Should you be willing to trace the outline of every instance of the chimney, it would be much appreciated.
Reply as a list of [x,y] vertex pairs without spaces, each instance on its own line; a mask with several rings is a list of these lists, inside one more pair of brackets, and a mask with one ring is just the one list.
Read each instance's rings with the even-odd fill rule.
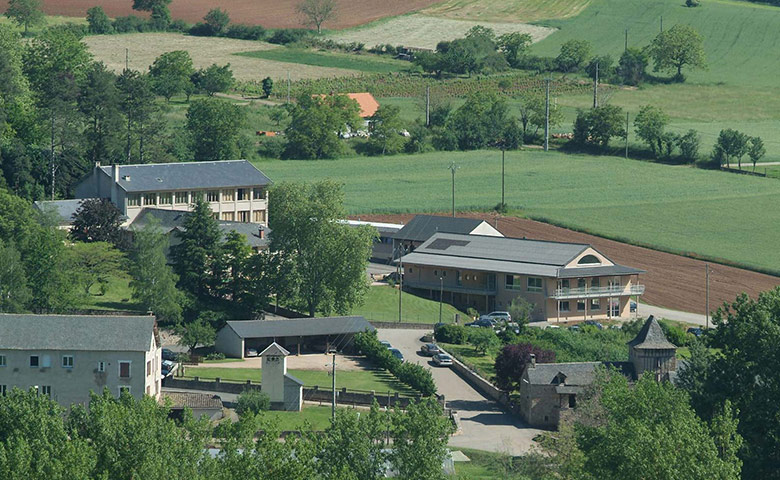
[[112,164],[112,169],[113,181],[115,182],[119,182],[119,165],[114,164],[113,166]]
[[111,191],[111,195],[110,199],[115,206],[119,206],[119,195],[118,191],[119,173],[119,165],[114,164],[112,167],[112,176]]
[[265,238],[265,234],[264,230],[265,230],[264,226],[260,225],[258,229],[258,235],[260,239],[264,239]]
[[528,368],[535,368],[536,366],[536,358],[535,354],[531,354],[529,355],[530,359],[530,367]]

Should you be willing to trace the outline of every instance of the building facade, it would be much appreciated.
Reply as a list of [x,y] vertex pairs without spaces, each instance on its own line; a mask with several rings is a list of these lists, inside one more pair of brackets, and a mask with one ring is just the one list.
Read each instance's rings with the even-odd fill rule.
[[106,388],[115,396],[125,390],[138,399],[144,395],[159,398],[161,387],[161,347],[154,316],[95,316],[0,314],[0,394],[4,394],[15,387],[25,390],[32,388],[42,395],[47,395],[65,407],[75,404],[88,404],[90,391],[100,393]]
[[227,161],[101,166],[97,164],[91,174],[76,186],[75,195],[77,199],[94,198],[109,198],[126,217],[129,225],[144,208],[189,211],[193,203],[199,199],[206,200],[218,220],[268,225],[268,188],[271,182],[263,173],[246,160]]
[[459,308],[473,308],[482,313],[507,309],[514,298],[521,297],[533,304],[532,320],[564,321],[571,320],[602,319],[630,316],[630,299],[644,294],[644,286],[637,282],[642,270],[616,264],[589,245],[541,241],[491,236],[436,233],[412,252],[402,257],[405,288],[451,304]]

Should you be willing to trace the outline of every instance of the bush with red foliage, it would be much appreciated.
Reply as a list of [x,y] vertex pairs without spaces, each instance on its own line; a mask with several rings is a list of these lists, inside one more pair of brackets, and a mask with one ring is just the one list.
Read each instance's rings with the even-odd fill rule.
[[534,354],[538,363],[554,363],[556,356],[554,351],[537,347],[529,343],[505,345],[497,356],[495,361],[496,381],[497,386],[503,390],[509,391],[518,390],[526,364],[530,362],[530,355]]

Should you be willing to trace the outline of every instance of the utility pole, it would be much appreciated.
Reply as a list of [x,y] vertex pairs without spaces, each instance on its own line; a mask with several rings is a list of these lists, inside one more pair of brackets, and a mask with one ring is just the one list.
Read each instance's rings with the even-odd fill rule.
[[663,16],[661,16],[660,19],[660,32],[663,33]]
[[287,74],[287,104],[290,104],[290,73],[288,69]]
[[706,328],[709,329],[709,267],[708,263],[705,263],[705,304],[706,302],[705,310]]
[[442,312],[443,292],[443,277],[440,277],[440,299],[439,318],[439,322],[441,325],[442,321]]
[[126,48],[126,53],[125,66],[125,70],[129,70],[129,48]]
[[332,363],[332,417],[335,421],[336,409],[336,354],[334,349],[332,357],[333,358]]
[[453,161],[448,168],[451,170],[452,178],[452,217],[455,217],[455,176],[456,170],[460,168],[461,167],[457,166]]
[[625,145],[625,158],[628,159],[628,143],[629,123],[629,114],[630,113],[626,112],[626,124]]
[[430,126],[430,86],[426,86],[426,126]]
[[626,27],[625,32],[625,42],[624,51],[627,51],[628,45],[628,30]]
[[549,106],[550,88],[550,83],[551,79],[549,77],[545,79],[546,85],[546,89],[545,112],[545,130],[544,151],[549,151],[549,120],[550,110]]
[[399,246],[399,268],[398,272],[399,276],[399,287],[398,310],[398,322],[401,323],[402,321],[402,302],[403,280],[403,268],[402,259],[405,249],[402,242]]
[[594,83],[593,88],[593,108],[597,108],[598,106],[598,102],[597,98],[598,92],[598,83],[599,67],[599,63],[597,60],[595,71]]
[[505,149],[502,144],[502,160],[501,183],[501,204],[502,210],[505,206]]

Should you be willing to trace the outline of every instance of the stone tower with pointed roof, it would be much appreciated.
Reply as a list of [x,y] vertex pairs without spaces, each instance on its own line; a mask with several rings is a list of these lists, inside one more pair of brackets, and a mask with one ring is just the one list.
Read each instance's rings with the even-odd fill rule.
[[667,340],[659,323],[654,317],[650,315],[637,336],[629,342],[629,360],[633,365],[638,379],[644,371],[650,371],[654,373],[657,380],[666,379],[671,372],[676,372],[676,346]]
[[302,406],[303,390],[303,382],[287,373],[286,357],[291,353],[274,342],[259,354],[262,359],[262,382],[261,391],[267,394],[270,400],[272,409],[292,411],[300,411]]

